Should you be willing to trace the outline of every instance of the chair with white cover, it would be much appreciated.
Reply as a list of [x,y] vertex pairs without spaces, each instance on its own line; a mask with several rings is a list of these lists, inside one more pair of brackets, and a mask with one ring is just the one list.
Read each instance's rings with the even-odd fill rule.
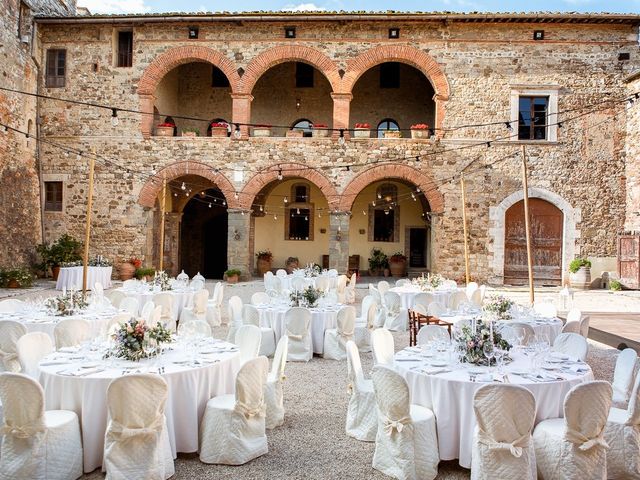
[[266,413],[265,423],[267,429],[272,429],[283,424],[285,413],[283,398],[283,385],[285,378],[285,370],[287,358],[288,342],[288,338],[285,334],[278,342],[274,356],[271,370],[267,377],[264,394],[265,395]]
[[0,433],[3,434],[0,450],[0,478],[8,480],[28,479],[33,480],[75,480],[83,475],[83,454],[79,420],[75,412],[64,410],[44,411],[44,391],[38,382],[28,376],[16,373],[0,373],[0,399],[4,412],[4,423],[0,427]]
[[235,336],[235,343],[239,349],[240,362],[243,364],[252,359],[256,358],[258,355],[260,350],[261,336],[260,328],[254,325],[241,325],[238,329]]
[[212,335],[211,327],[204,321],[200,320],[191,312],[187,311],[180,322],[178,329],[178,333],[181,335],[211,337]]
[[243,307],[243,325],[254,325],[260,329],[261,333],[261,343],[259,355],[264,355],[268,357],[274,354],[276,347],[275,333],[272,327],[260,327],[260,314],[257,308],[251,304],[245,304]]
[[109,420],[105,436],[103,468],[106,472],[106,479],[121,480],[140,478],[163,480],[172,476],[175,472],[174,464],[164,412],[168,394],[167,382],[160,376],[152,374],[131,374],[112,380],[107,389],[107,404]]
[[205,463],[236,465],[243,464],[268,452],[268,448],[265,427],[265,413],[264,390],[267,377],[268,361],[266,357],[262,356],[253,359],[243,365],[237,375],[236,379],[235,394],[222,395],[211,398],[207,403],[200,428],[200,460]]
[[287,278],[287,274],[286,270],[282,269],[277,269],[276,273],[276,277],[277,277],[281,279]]
[[402,307],[401,297],[397,293],[388,291],[384,295],[384,302],[385,306],[384,308],[386,317],[384,327],[389,330],[400,331],[406,331],[408,327],[408,313],[406,309]]
[[377,412],[372,381],[365,379],[357,346],[353,341],[348,341],[346,345],[349,400],[347,412],[345,430],[348,435],[359,440],[371,442],[375,441],[377,429]]
[[194,278],[190,283],[190,288],[196,291],[201,291],[199,290],[205,289],[205,281],[201,279],[196,279]]
[[407,279],[400,279],[395,282],[395,286],[398,287],[406,286],[411,284],[411,281]]
[[332,277],[336,277],[338,276],[338,272],[337,269],[329,269],[327,272],[327,276]]
[[357,275],[354,271],[351,276],[347,285],[344,292],[345,296],[345,303],[349,304],[354,303],[356,299],[356,295],[355,291],[357,280]]
[[302,361],[307,362],[312,358],[313,354],[312,341],[310,327],[311,329],[311,314],[308,309],[301,307],[291,307],[285,314],[285,334],[289,339],[287,361]]
[[580,309],[574,307],[569,310],[566,317],[566,322],[574,321],[578,322],[580,321],[582,317],[582,313]]
[[435,341],[450,341],[450,336],[448,331],[445,327],[437,325],[425,325],[420,328],[417,337],[417,345],[421,345],[429,343]]
[[588,344],[585,338],[578,334],[574,333],[560,333],[555,339],[553,345],[552,350],[558,352],[568,355],[573,359],[584,361],[586,359],[588,348]]
[[[607,453],[607,479],[640,479],[640,375],[638,375],[633,386],[628,407],[624,409],[612,407],[609,412],[604,434],[605,440],[609,446]],[[615,384],[614,386],[614,399],[615,397]]]
[[166,326],[166,328],[173,332],[177,331],[176,330],[176,322],[174,318],[174,298],[172,294],[168,292],[163,292],[153,295],[153,301],[156,306],[161,306],[162,308],[160,322]]
[[372,377],[378,413],[378,425],[372,466],[383,473],[399,480],[433,480],[437,475],[439,458],[435,416],[431,410],[425,407],[411,404],[409,390],[406,380],[400,374],[385,366],[375,366]]
[[634,382],[634,376],[636,364],[638,356],[634,349],[626,348],[620,352],[617,358],[614,373],[612,385],[613,391],[612,403],[614,407],[621,409],[626,409],[628,405]]
[[17,349],[16,345],[19,339],[27,333],[25,325],[19,322],[11,320],[2,320],[0,323],[0,371],[19,372],[21,368],[18,358]]
[[358,347],[359,351],[363,352],[367,352],[371,351],[371,331],[376,328],[376,321],[378,306],[374,299],[370,296],[366,296],[363,300],[362,305],[362,316],[356,319],[354,331],[354,341]]
[[[155,304],[151,301],[147,301],[142,308],[141,312],[140,313],[140,318],[141,318],[148,324],[151,320],[155,308]],[[136,316],[136,314],[132,314],[128,312],[131,316]]]
[[91,326],[88,320],[82,319],[62,319],[54,326],[54,336],[56,349],[58,350],[65,347],[72,347],[77,346],[86,341],[90,340],[91,336]]
[[215,285],[211,299],[207,303],[207,321],[211,327],[215,327],[221,325],[222,321],[222,316],[221,309],[223,300],[224,292],[224,285],[221,281],[215,284]]
[[324,340],[323,357],[327,359],[342,360],[346,359],[346,341],[354,341],[354,336],[356,313],[355,307],[351,306],[345,306],[340,309],[337,314],[337,328],[325,330]]
[[534,312],[539,315],[548,318],[557,317],[557,310],[556,306],[552,303],[548,302],[535,302],[533,306]]
[[29,375],[33,378],[38,379],[39,375],[38,365],[42,358],[55,350],[51,339],[48,334],[41,332],[32,332],[24,335],[16,342],[16,349],[22,373]]
[[394,364],[394,357],[395,349],[393,336],[390,331],[384,328],[375,329],[371,334],[371,344],[373,353],[373,357],[375,364],[379,364],[391,366]]
[[607,445],[604,438],[604,431],[611,403],[612,389],[606,381],[595,381],[580,384],[572,388],[565,397],[563,409],[565,417],[544,420],[535,427],[533,434],[538,476],[545,480],[566,480],[605,479],[607,475]]
[[585,339],[588,338],[590,320],[590,316],[582,316],[582,317],[579,324],[580,326],[580,335],[582,335]]
[[139,303],[137,299],[133,297],[126,297],[122,299],[117,308],[121,311],[125,311],[129,313],[133,316],[137,316],[139,309]]
[[104,288],[101,282],[96,282],[93,287],[92,292],[95,295],[100,297],[104,295]]
[[204,322],[207,322],[207,309],[209,294],[208,290],[203,288],[196,291],[193,297],[193,306],[183,308],[181,312],[181,321],[183,320],[182,316],[185,311],[188,311],[194,314],[197,319]]
[[150,317],[149,322],[148,322],[150,326],[155,326],[161,323],[162,310],[162,306],[159,305],[154,307]]
[[562,333],[573,333],[580,334],[580,322],[578,321],[567,321],[563,326],[561,332]]
[[466,287],[465,292],[469,301],[470,301],[472,296],[475,291],[479,289],[479,286],[477,282],[471,282],[467,283]]
[[469,298],[470,303],[475,306],[481,309],[483,301],[483,297],[484,285],[479,289],[475,289]]
[[328,291],[330,287],[330,279],[327,277],[323,276],[319,276],[315,278],[315,288],[324,292]]
[[384,280],[383,280],[378,282],[377,286],[377,290],[379,291],[381,296],[384,297],[387,292],[389,291],[390,287],[390,283]]
[[233,295],[229,300],[227,307],[228,314],[227,319],[229,326],[227,337],[227,341],[233,343],[235,340],[235,336],[237,331],[243,323],[243,304],[242,299],[238,296]]
[[458,310],[462,304],[469,303],[469,301],[466,292],[462,290],[459,290],[449,297],[449,308],[453,310]]
[[415,304],[412,309],[414,313],[418,313],[418,314],[426,316],[428,315],[428,311],[427,307],[422,304]]
[[517,479],[526,480],[537,480],[536,460],[532,434],[536,413],[536,405],[534,396],[529,390],[521,386],[505,384],[489,384],[481,387],[475,392],[473,404],[477,424],[474,434],[471,471],[471,480]]
[[126,289],[132,288],[136,286],[139,282],[137,279],[130,279],[123,281],[123,288]]
[[509,322],[507,327],[510,327],[514,333],[516,338],[521,338],[521,345],[527,345],[535,339],[535,331],[531,325],[527,323],[517,322]]
[[24,302],[20,300],[16,299],[8,299],[6,300],[0,301],[0,313],[12,313],[20,311],[24,308]]
[[251,304],[254,305],[270,304],[271,300],[270,296],[265,292],[255,292],[251,297]]
[[304,277],[294,276],[291,280],[291,289],[295,291],[301,292],[307,288],[308,284],[305,278]]
[[428,309],[428,306],[432,303],[436,302],[435,296],[431,293],[427,292],[422,292],[415,295],[414,300],[414,306],[416,305],[420,305],[424,306],[425,309]]
[[122,323],[129,321],[133,317],[129,313],[126,312],[117,314],[110,318],[105,327],[103,334],[108,335],[112,335]]
[[441,304],[439,302],[435,301],[435,302],[430,303],[427,308],[427,313],[429,316],[433,316],[438,317],[446,313],[446,307],[445,307]]

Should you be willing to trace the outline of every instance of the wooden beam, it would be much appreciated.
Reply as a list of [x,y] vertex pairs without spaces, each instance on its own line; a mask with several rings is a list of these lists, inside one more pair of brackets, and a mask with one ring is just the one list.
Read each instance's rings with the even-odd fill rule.
[[83,271],[82,290],[84,295],[86,293],[87,285],[88,261],[89,253],[90,233],[91,227],[92,205],[94,182],[94,178],[95,158],[91,155],[89,166],[89,183],[86,215],[85,236],[83,263]]
[[460,181],[461,190],[462,208],[464,244],[465,273],[467,285],[470,281],[469,251],[468,238],[467,224],[466,207],[466,198],[464,176],[461,174]]
[[533,271],[532,254],[529,209],[528,184],[528,178],[526,156],[526,150],[525,145],[522,145],[522,169],[524,201],[525,228],[526,234],[527,258],[529,286],[529,296],[530,304],[533,305],[535,300]]
[[162,271],[164,268],[164,253],[165,231],[165,215],[166,193],[166,174],[163,180],[163,186],[161,195],[160,206],[160,237],[159,260],[159,266],[158,271]]

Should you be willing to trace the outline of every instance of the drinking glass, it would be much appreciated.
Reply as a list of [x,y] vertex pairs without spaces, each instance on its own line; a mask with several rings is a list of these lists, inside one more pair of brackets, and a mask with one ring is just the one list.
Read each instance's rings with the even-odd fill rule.
[[495,348],[493,344],[489,341],[485,341],[484,345],[483,346],[483,352],[488,361],[488,365],[490,368],[491,364],[491,360],[494,358],[495,354]]

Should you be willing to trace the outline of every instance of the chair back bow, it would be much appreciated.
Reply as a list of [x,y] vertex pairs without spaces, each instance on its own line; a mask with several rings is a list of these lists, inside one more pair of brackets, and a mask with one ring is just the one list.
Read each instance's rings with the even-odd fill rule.
[[478,442],[486,446],[492,450],[507,450],[516,458],[520,458],[523,453],[523,449],[529,445],[530,434],[528,431],[526,434],[510,443],[506,442],[498,442],[482,429],[478,429]]
[[576,444],[581,451],[586,451],[598,445],[599,445],[605,448],[610,448],[604,438],[604,429],[596,436],[592,438],[587,437],[579,431],[567,427],[565,435],[565,439],[570,442]]
[[18,359],[18,357],[17,353],[13,352],[7,352],[0,349],[0,361],[5,363],[7,366],[10,362],[19,360]]
[[237,399],[235,407],[235,410],[243,415],[248,418],[256,416],[259,417],[266,417],[265,405],[264,401],[262,401],[253,407],[252,407],[241,401]]
[[163,415],[158,415],[150,425],[146,427],[135,427],[133,428],[127,427],[116,421],[112,420],[109,430],[109,434],[122,440],[140,436],[150,436],[159,434],[163,427]]
[[401,433],[406,426],[411,425],[411,420],[408,416],[397,420],[393,420],[383,415],[382,420],[385,434],[389,436],[393,435],[394,430]]
[[304,335],[301,335],[293,334],[288,330],[287,329],[286,334],[291,340],[302,341],[304,337]]
[[38,421],[23,425],[19,426],[15,425],[10,425],[5,423],[0,429],[0,436],[5,435],[9,435],[20,438],[25,439],[34,436],[39,433],[43,433],[46,429],[42,423]]

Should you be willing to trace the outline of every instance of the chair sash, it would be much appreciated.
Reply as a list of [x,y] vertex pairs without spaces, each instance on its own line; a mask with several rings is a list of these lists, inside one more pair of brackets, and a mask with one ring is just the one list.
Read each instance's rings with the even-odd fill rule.
[[266,408],[264,400],[252,407],[241,401],[237,399],[235,406],[235,410],[239,413],[245,416],[246,418],[250,418],[255,416],[260,417],[266,417]]
[[565,434],[565,439],[570,442],[576,444],[581,451],[586,451],[598,445],[608,449],[610,447],[607,443],[604,438],[604,429],[597,435],[595,437],[589,438],[581,432],[571,428],[567,426]]
[[510,443],[502,442],[498,442],[483,430],[479,428],[478,431],[478,442],[486,446],[492,450],[508,450],[514,457],[519,458],[523,455],[523,448],[528,447],[530,436],[530,431],[521,437]]
[[5,364],[3,365],[9,365],[9,362],[16,361],[18,360],[18,356],[17,353],[6,352],[0,349],[0,362]]
[[401,434],[406,425],[411,425],[411,418],[407,416],[401,418],[397,420],[393,420],[387,417],[388,416],[381,415],[381,419],[383,423],[384,433],[389,436],[393,435],[394,430]]
[[112,420],[109,430],[109,434],[119,440],[123,440],[140,436],[148,436],[157,435],[162,431],[164,420],[163,415],[158,415],[148,427],[135,427],[133,428],[127,427],[116,421]]
[[46,431],[46,427],[45,426],[40,419],[33,422],[19,426],[15,425],[9,425],[5,423],[0,429],[0,436],[5,435],[9,435],[24,439],[32,437],[39,433],[42,433]]

